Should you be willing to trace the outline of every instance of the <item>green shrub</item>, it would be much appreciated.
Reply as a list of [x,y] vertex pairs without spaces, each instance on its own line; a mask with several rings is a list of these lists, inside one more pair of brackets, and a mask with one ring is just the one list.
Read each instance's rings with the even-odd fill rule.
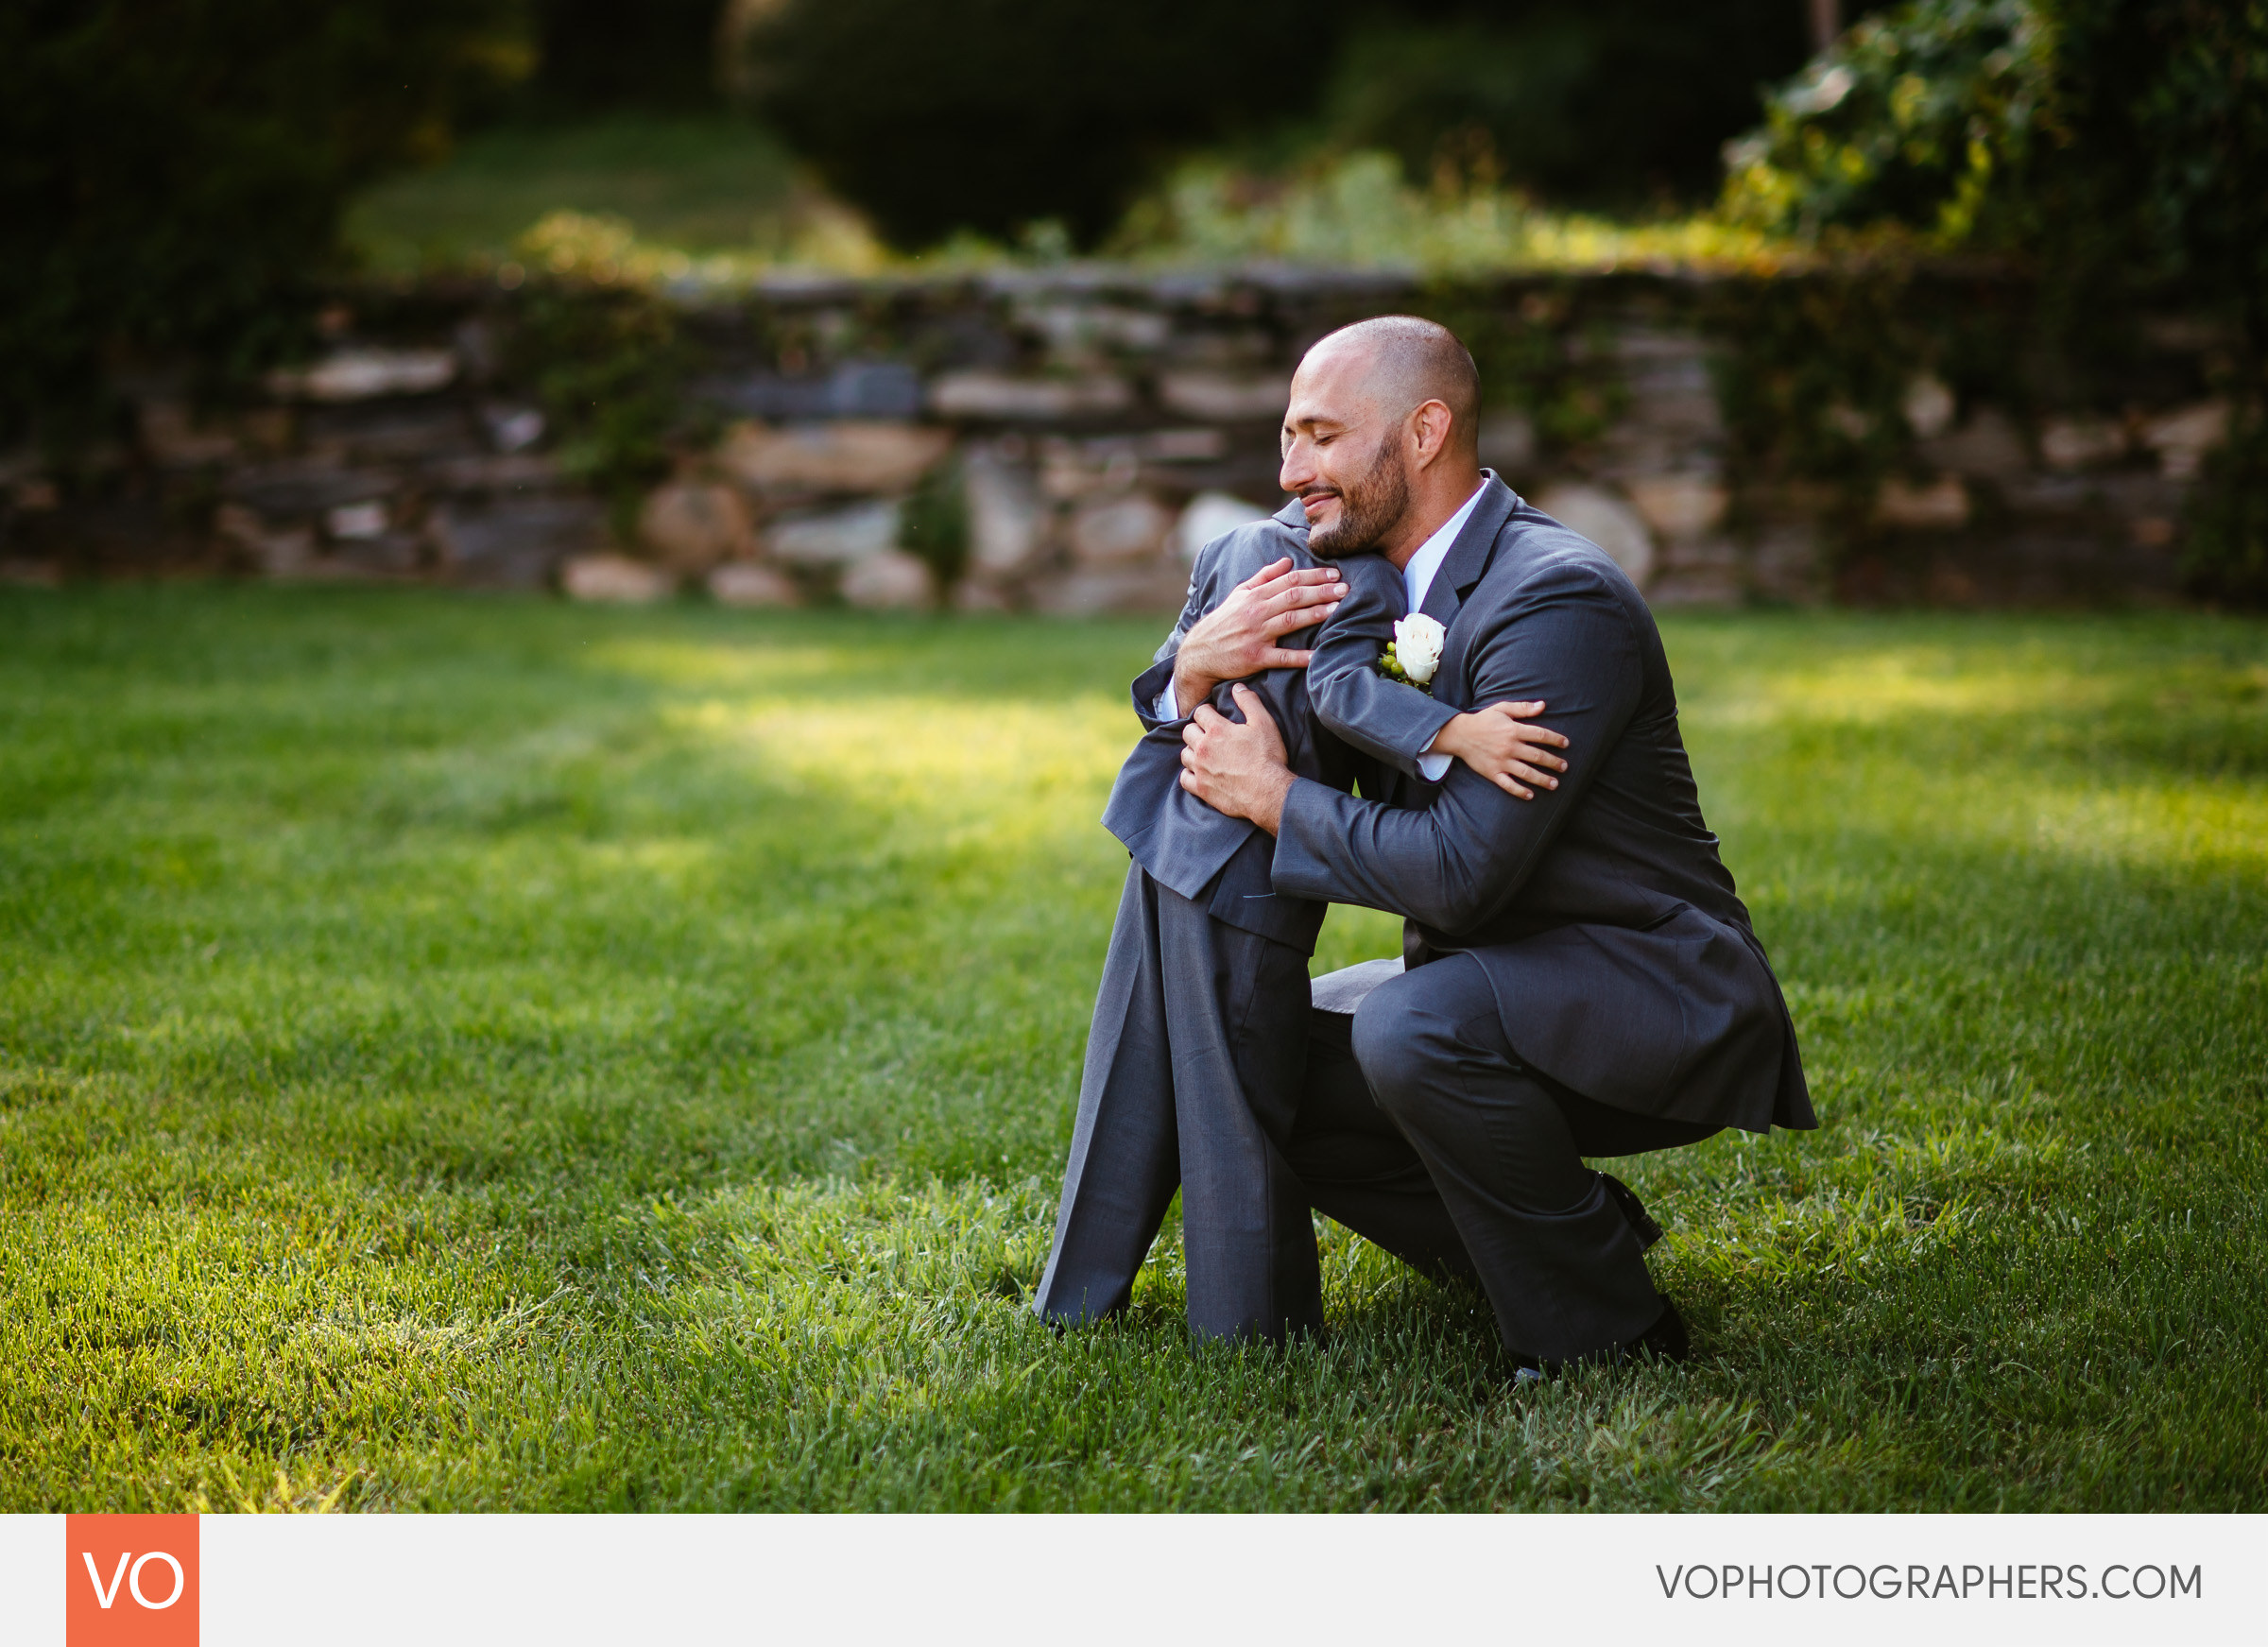
[[524,288],[510,336],[508,363],[512,378],[529,388],[543,407],[562,471],[606,495],[615,524],[627,537],[644,491],[668,472],[676,444],[693,444],[700,432],[681,427],[694,411],[683,391],[696,357],[679,324],[677,313],[667,302],[640,287],[541,277]]
[[1764,128],[1728,149],[1727,206],[1733,214],[1772,230],[1815,235],[1823,230],[1893,224],[1927,232],[1943,243],[1962,244],[1977,230],[1980,210],[2007,192],[1994,186],[2029,159],[2051,92],[2053,66],[2053,26],[2034,0],[1916,0],[1886,15],[1863,20],[1797,78],[1767,99]]
[[1865,20],[1769,102],[1765,126],[1731,149],[1726,209],[1765,228],[1810,234],[1896,226],[1921,232],[1939,249],[1974,248],[2016,253],[2036,265],[2048,286],[2094,300],[2174,297],[2233,310],[2246,324],[2256,358],[2268,335],[2268,0],[1912,0],[1881,17]]
[[901,533],[901,546],[925,562],[931,569],[940,592],[950,592],[966,571],[969,550],[969,518],[963,477],[957,464],[949,460],[935,467],[922,477],[905,506]]
[[318,283],[331,268],[347,195],[388,167],[438,154],[459,118],[481,108],[528,67],[521,0],[363,0],[318,5],[262,0],[35,0],[0,8],[0,439],[33,427],[57,444],[97,426],[104,363],[147,356],[195,358],[212,380],[243,374],[303,342]]

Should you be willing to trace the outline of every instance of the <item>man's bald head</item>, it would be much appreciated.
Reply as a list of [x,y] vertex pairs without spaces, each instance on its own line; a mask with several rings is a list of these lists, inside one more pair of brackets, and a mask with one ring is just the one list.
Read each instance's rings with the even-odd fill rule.
[[1362,374],[1378,412],[1396,422],[1428,401],[1438,401],[1451,411],[1451,446],[1467,453],[1477,453],[1480,391],[1479,375],[1470,354],[1450,329],[1417,316],[1383,316],[1356,322],[1326,335],[1310,350],[1306,360],[1318,363],[1324,355],[1362,362]]
[[1281,432],[1280,486],[1299,498],[1309,524],[1311,552],[1326,557],[1377,551],[1400,567],[1427,537],[1474,495],[1484,477],[1478,462],[1478,377],[1470,356],[1449,330],[1418,317],[1392,316],[1366,320],[1331,334],[1309,350],[1293,380]]

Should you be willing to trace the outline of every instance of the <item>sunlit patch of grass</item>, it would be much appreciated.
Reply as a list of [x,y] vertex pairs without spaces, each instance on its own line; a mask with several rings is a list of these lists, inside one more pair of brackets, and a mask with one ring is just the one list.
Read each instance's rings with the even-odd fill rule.
[[[2268,630],[2236,619],[1759,616],[1676,619],[1666,627],[1705,802],[1784,980],[1824,1124],[1815,1135],[1727,1138],[1619,1164],[1670,1228],[1654,1268],[1696,1327],[1695,1364],[1587,1372],[1536,1391],[1508,1386],[1481,1298],[1431,1285],[1337,1227],[1322,1226],[1329,1338],[1281,1353],[1187,1347],[1181,1246],[1170,1221],[1123,1322],[1057,1339],[1031,1319],[1093,987],[1125,858],[1095,822],[1133,726],[1122,699],[1154,626],[604,610],[404,593],[170,588],[0,593],[0,1507],[14,1509],[1175,1508],[2259,1508],[2268,1497],[2268,1324],[2256,1277],[2268,1253]],[[1396,951],[1393,920],[1342,909],[1326,924],[1316,969]]]

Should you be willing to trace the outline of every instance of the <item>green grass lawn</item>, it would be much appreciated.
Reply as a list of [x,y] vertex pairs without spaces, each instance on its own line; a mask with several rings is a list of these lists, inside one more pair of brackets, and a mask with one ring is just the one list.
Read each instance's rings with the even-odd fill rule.
[[[1125,858],[1094,821],[1133,723],[1119,695],[1158,626],[741,615],[695,606],[627,612],[433,593],[173,587],[0,593],[0,1510],[820,1508],[2268,1508],[2268,626],[2210,617],[1679,616],[1666,626],[1706,803],[1789,990],[1824,1126],[1810,1136],[1728,1137],[1627,1169],[1673,1234],[1654,1257],[1699,1341],[1692,1365],[1592,1372],[1515,1394],[1475,1297],[1429,1286],[1342,1231],[1326,1232],[1330,1341],[1282,1353],[1187,1348],[1176,1247],[1160,1244],[1125,1321],[1057,1341],[1023,1308],[1043,1259],[1091,994]],[[1317,968],[1392,950],[1384,917],[1338,912]]]
[[518,237],[549,213],[562,211],[624,218],[643,241],[696,253],[772,249],[790,232],[796,196],[791,160],[775,140],[754,125],[722,116],[675,119],[624,115],[587,124],[494,130],[466,140],[444,165],[390,180],[360,197],[348,214],[347,238],[369,266],[387,274],[507,257]]

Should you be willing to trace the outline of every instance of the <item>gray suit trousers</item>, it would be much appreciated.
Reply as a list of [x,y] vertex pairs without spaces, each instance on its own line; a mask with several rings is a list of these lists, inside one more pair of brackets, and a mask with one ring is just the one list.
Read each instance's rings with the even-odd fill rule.
[[1300,951],[1219,921],[1135,866],[1130,866],[1106,961],[1088,1047],[1055,1242],[1033,1308],[1043,1319],[1065,1324],[1097,1319],[1123,1308],[1177,1187],[1181,1191],[1189,1327],[1197,1338],[1278,1340],[1321,1327],[1320,1280],[1308,1197],[1281,1154],[1299,1103],[1309,1006],[1306,957]]
[[[1582,1157],[1622,1155],[1696,1142],[1719,1128],[1618,1110],[1573,1094],[1525,1064],[1506,1038],[1495,991],[1481,963],[1458,953],[1392,979],[1368,993],[1352,1016],[1352,1050],[1371,1091],[1426,1172],[1492,1305],[1503,1347],[1516,1360],[1561,1364],[1636,1342],[1665,1309],[1643,1262],[1639,1236],[1600,1174],[1584,1166]],[[1325,1202],[1331,1176],[1302,1139],[1292,1153]],[[1402,1150],[1375,1147],[1359,1153],[1378,1165],[1406,1172]],[[1342,1219],[1368,1235],[1361,1216]]]

